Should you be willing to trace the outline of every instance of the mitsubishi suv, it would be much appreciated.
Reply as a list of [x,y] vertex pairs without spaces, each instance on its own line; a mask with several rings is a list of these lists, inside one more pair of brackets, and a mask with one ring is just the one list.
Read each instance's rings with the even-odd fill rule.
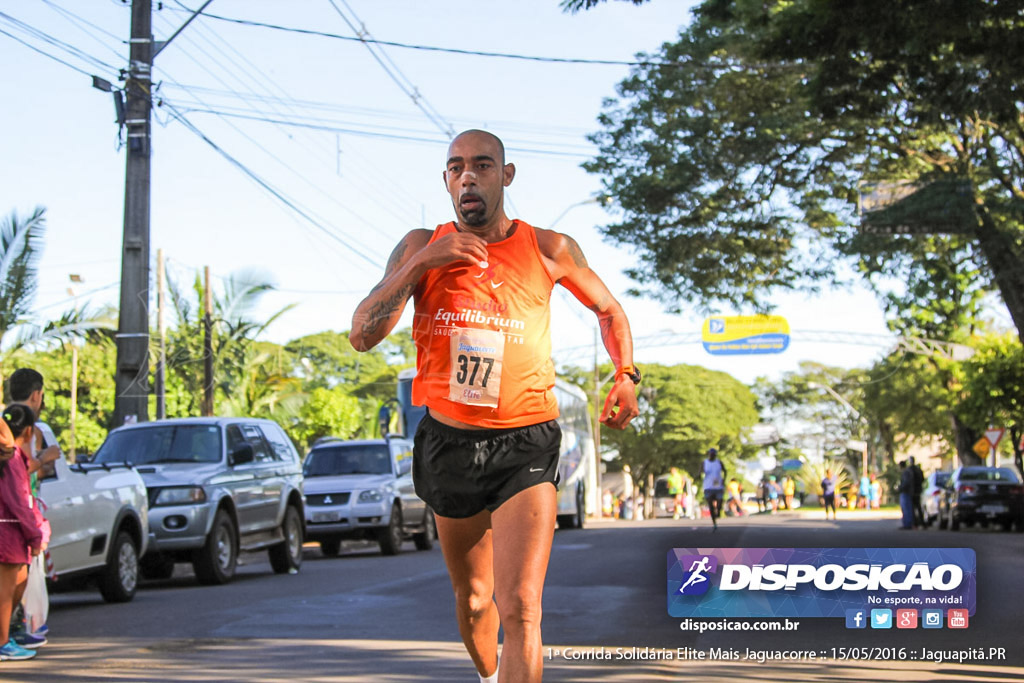
[[113,430],[93,458],[92,463],[131,463],[141,475],[147,487],[150,535],[149,552],[140,560],[142,577],[151,579],[170,578],[176,562],[191,562],[199,582],[206,584],[227,584],[234,576],[239,551],[267,550],[274,573],[293,573],[299,569],[302,559],[304,509],[301,488],[302,476],[299,458],[290,440],[276,423],[261,419],[218,417],[172,419],[124,426]]
[[389,437],[385,439],[348,441],[330,438],[318,441],[307,455],[303,466],[307,538],[319,542],[323,555],[334,556],[339,553],[342,539],[375,539],[384,555],[396,555],[405,539],[411,538],[418,550],[427,550],[432,547],[436,532],[433,513],[414,492],[411,474],[412,458],[412,442],[404,438]]

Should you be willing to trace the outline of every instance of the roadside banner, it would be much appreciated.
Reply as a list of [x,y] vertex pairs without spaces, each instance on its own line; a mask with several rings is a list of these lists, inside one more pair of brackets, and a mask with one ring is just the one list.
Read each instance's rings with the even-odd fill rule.
[[702,330],[702,342],[706,351],[713,355],[736,355],[775,354],[785,351],[790,341],[790,332],[788,323],[784,317],[772,315],[756,315],[752,316],[715,316],[707,318],[704,322]]

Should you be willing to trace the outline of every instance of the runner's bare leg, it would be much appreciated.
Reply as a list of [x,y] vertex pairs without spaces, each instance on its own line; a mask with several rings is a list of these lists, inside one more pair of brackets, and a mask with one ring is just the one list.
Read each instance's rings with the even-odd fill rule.
[[493,599],[494,581],[492,566],[493,558],[491,522],[491,513],[485,510],[470,518],[456,519],[435,515],[438,536],[455,595],[457,621],[461,637],[480,675],[486,677],[492,675],[497,667],[497,653],[499,622],[498,610]]
[[556,489],[546,482],[521,491],[503,504],[492,515],[495,598],[504,631],[501,666],[499,676],[499,683],[540,683],[543,667],[541,629],[542,596],[553,536],[557,509]]

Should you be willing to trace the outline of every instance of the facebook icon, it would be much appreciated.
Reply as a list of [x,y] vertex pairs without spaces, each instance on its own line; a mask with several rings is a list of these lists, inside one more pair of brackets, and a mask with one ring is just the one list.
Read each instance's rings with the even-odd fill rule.
[[866,611],[863,609],[846,609],[846,628],[861,629],[866,628],[867,622]]

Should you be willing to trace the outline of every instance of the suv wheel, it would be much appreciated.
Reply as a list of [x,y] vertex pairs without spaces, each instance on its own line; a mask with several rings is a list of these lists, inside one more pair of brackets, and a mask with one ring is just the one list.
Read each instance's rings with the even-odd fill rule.
[[167,555],[156,553],[147,553],[140,561],[140,571],[143,578],[150,580],[165,580],[171,578],[174,568],[174,562],[173,558]]
[[433,541],[436,536],[436,524],[432,510],[426,508],[424,515],[423,531],[419,533],[414,534],[413,538],[416,549],[421,551],[430,550],[433,546]]
[[237,534],[230,516],[223,510],[218,510],[210,532],[203,547],[199,549],[193,563],[194,570],[199,581],[204,584],[211,585],[224,584],[230,581],[235,573],[237,558]]
[[302,520],[297,509],[289,504],[286,509],[282,525],[283,542],[269,549],[269,558],[273,571],[278,574],[283,574],[298,570],[302,562],[303,530]]
[[115,537],[114,543],[110,550],[107,563],[99,581],[100,593],[107,602],[126,602],[132,600],[136,591],[139,566],[136,545],[130,534],[124,531],[119,531]]
[[396,555],[400,550],[403,539],[402,526],[402,512],[399,504],[395,502],[392,507],[389,523],[387,527],[378,530],[378,543],[383,555]]

